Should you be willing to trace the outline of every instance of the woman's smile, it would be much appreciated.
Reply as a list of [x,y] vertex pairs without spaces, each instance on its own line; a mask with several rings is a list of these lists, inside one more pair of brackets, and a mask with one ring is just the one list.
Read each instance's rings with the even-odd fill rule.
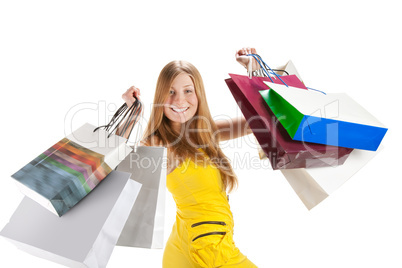
[[172,108],[170,109],[177,113],[185,113],[189,108],[190,107],[187,107],[183,108]]

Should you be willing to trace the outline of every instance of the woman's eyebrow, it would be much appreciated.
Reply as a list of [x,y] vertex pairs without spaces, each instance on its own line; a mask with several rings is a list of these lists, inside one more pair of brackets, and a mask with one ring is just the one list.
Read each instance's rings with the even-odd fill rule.
[[[193,85],[189,84],[187,85],[182,86],[185,88],[188,87],[195,87]],[[176,89],[172,86],[170,86],[172,87],[170,88],[175,90]]]

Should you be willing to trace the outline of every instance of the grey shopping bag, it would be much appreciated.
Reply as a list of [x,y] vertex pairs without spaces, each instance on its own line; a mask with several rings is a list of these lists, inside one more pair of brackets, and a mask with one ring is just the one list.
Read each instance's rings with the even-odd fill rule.
[[139,146],[132,152],[118,165],[117,170],[131,173],[131,179],[136,181],[142,184],[142,188],[134,205],[124,228],[116,245],[146,248],[163,248],[164,242],[165,192],[166,194],[166,159],[167,149],[163,147],[155,147]]

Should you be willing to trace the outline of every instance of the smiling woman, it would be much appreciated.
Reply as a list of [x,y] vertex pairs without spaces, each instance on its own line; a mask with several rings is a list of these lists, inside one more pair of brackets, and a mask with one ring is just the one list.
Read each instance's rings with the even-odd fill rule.
[[[233,242],[233,218],[225,191],[229,192],[237,186],[237,178],[228,159],[222,151],[219,145],[219,140],[234,138],[250,133],[247,129],[246,121],[242,118],[230,120],[228,122],[216,124],[212,118],[207,102],[204,86],[200,73],[192,64],[184,61],[172,61],[163,68],[158,79],[150,119],[144,134],[142,144],[150,146],[166,146],[168,150],[168,166],[167,187],[172,194],[177,206],[177,217],[169,239],[166,245],[163,260],[163,268],[216,267],[257,267],[240,252]],[[139,89],[132,87],[122,96],[128,105],[134,102],[139,96]],[[244,55],[240,63],[254,60],[250,57],[245,58]],[[237,53],[243,55],[250,52],[241,50]],[[227,133],[229,129],[238,133]]]

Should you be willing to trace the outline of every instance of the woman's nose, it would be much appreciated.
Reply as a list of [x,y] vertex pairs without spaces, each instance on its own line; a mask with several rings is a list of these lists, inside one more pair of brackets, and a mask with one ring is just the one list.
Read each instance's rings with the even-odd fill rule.
[[177,94],[175,97],[174,102],[176,105],[180,107],[180,105],[181,105],[185,104],[186,100],[184,94]]

